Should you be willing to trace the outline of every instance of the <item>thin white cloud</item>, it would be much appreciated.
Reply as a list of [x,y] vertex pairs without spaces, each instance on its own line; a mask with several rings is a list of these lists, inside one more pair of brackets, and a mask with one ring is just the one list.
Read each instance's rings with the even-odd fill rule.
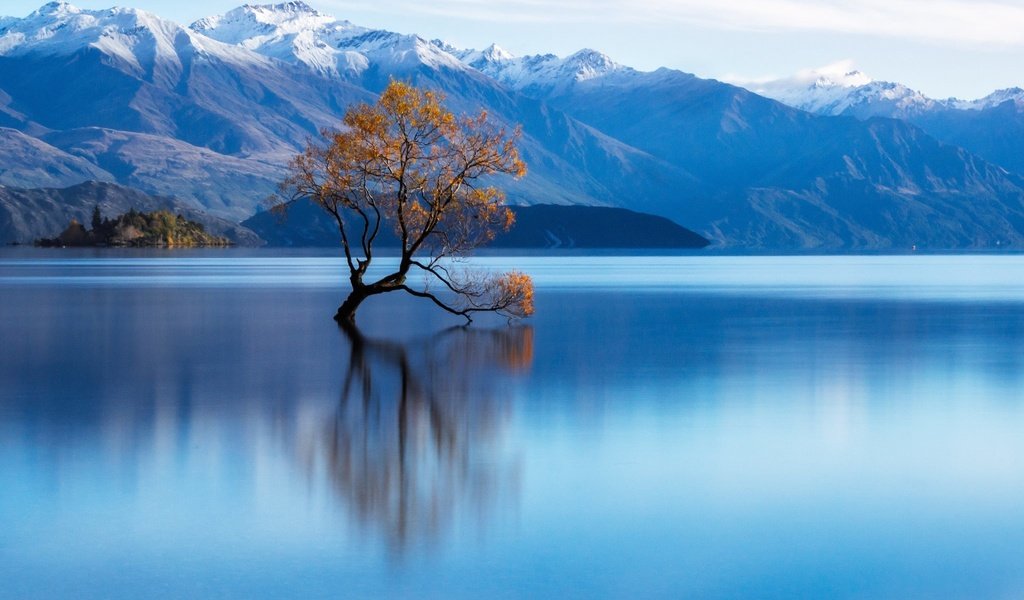
[[785,76],[771,75],[766,75],[751,77],[730,73],[717,77],[722,81],[757,91],[768,87],[782,85],[786,87],[792,87],[800,85],[809,85],[822,80],[826,80],[834,84],[846,87],[854,87],[871,83],[871,78],[858,69],[853,59],[844,59],[819,67],[802,69],[793,74]]
[[[816,107],[823,108],[842,99],[846,94],[848,89],[863,86],[872,82],[871,78],[857,69],[853,59],[846,59],[815,68],[802,69],[792,75],[784,77],[769,77],[745,78],[732,75],[722,76],[721,80],[793,106],[799,106],[813,111]],[[813,89],[813,93],[808,92]]]
[[323,0],[324,5],[339,9],[355,6],[383,13],[423,14],[472,21],[503,22],[601,22],[612,23],[635,22],[675,22],[721,29],[772,32],[826,32],[996,46],[1024,46],[1024,0],[632,0],[628,2],[621,0],[448,0],[380,2]]

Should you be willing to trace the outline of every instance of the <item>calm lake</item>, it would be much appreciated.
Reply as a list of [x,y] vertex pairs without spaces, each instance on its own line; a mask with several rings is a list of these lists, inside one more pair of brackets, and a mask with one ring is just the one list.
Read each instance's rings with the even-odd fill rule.
[[483,268],[520,268],[537,283],[537,316],[520,326],[484,319],[469,328],[423,301],[396,297],[366,304],[359,316],[363,337],[348,338],[330,320],[343,294],[342,262],[338,258],[230,250],[162,253],[6,250],[0,254],[0,597],[9,598],[653,598],[1020,598],[1024,584],[1024,256],[729,257],[485,257],[473,261]]

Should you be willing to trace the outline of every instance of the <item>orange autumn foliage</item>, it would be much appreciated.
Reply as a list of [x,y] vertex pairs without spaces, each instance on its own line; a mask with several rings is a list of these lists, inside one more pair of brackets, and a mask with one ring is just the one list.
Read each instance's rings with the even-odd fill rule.
[[[533,287],[529,276],[514,272],[496,277],[474,274],[462,278],[454,274],[446,260],[466,255],[514,224],[514,213],[505,206],[503,190],[479,180],[501,175],[519,178],[527,172],[516,145],[521,133],[495,126],[484,111],[475,116],[458,117],[444,107],[441,94],[392,80],[376,103],[356,105],[345,114],[340,131],[323,131],[325,145],[312,143],[291,162],[289,176],[281,187],[289,202],[302,198],[310,199],[335,218],[353,289],[334,317],[340,322],[353,323],[356,309],[367,297],[399,289],[430,300],[443,309],[471,320],[472,313],[489,311],[520,319],[533,313]],[[401,257],[396,271],[369,282],[365,277],[374,257],[374,246],[384,228],[390,229],[400,242]],[[408,275],[419,272],[427,278],[422,288],[407,284]],[[442,285],[440,295],[430,288],[431,281]]]

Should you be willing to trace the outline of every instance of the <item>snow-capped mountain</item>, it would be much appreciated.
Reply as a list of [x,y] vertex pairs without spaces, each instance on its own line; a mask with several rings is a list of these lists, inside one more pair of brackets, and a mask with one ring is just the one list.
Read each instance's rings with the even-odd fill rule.
[[562,59],[552,54],[517,57],[495,44],[483,50],[461,49],[438,40],[429,41],[419,36],[364,28],[323,13],[298,0],[280,4],[259,6],[246,5],[221,15],[201,19],[190,25],[193,31],[225,43],[234,44],[283,61],[302,64],[321,74],[356,79],[372,68],[390,72],[409,71],[422,67],[461,70],[472,68],[514,91],[529,88],[550,89],[628,69],[599,52],[587,48]]
[[467,64],[482,71],[492,64],[508,64],[517,60],[515,55],[494,43],[483,50],[467,49],[461,49],[441,40],[436,39],[431,42],[436,46],[461,60]]
[[[258,46],[272,40],[279,40],[287,36],[304,35],[321,31],[338,33],[340,37],[348,37],[368,30],[317,11],[302,1],[293,1],[272,5],[245,5],[234,9],[222,15],[207,17],[199,20],[190,25],[192,29],[228,43],[245,46]],[[215,36],[209,33],[215,31]]]
[[953,100],[951,104],[955,108],[963,110],[983,110],[1001,106],[1009,102],[1020,112],[1024,112],[1024,89],[1017,87],[999,90],[983,98],[970,101]]
[[758,94],[778,100],[785,104],[811,112],[834,112],[834,107],[845,99],[851,90],[872,83],[872,79],[854,68],[851,61],[843,61],[822,68],[804,70],[788,78],[773,80],[737,83]]
[[790,106],[816,114],[835,116],[841,115],[868,118],[876,116],[902,118],[928,111],[945,105],[899,83],[876,81],[853,67],[852,61],[843,61],[821,68],[804,70],[791,77],[773,80],[735,83],[756,93],[779,101]]
[[[223,43],[142,10],[127,8],[84,10],[62,1],[46,4],[23,19],[8,19],[0,30],[0,124],[27,133],[50,145],[50,155],[84,157],[105,173],[100,179],[137,185],[151,193],[172,194],[230,217],[243,217],[253,210],[253,192],[268,196],[274,189],[283,163],[306,138],[336,120],[336,107],[373,95],[341,83],[328,86],[322,80],[241,46]],[[250,166],[240,170],[237,160],[250,159]],[[19,183],[26,186],[42,183],[27,178]],[[248,185],[231,190],[227,183]]]
[[[78,156],[98,167],[93,175],[160,194],[184,197],[222,216],[239,217],[251,214],[275,189],[287,161],[324,127],[336,126],[347,107],[358,101],[368,101],[394,76],[446,91],[449,105],[466,112],[486,108],[497,121],[524,126],[521,150],[531,163],[531,173],[509,192],[518,203],[611,204],[631,191],[656,198],[666,190],[694,183],[692,177],[556,111],[517,95],[418,36],[358,28],[324,16],[301,4],[247,7],[202,22],[208,31],[224,33],[227,43],[135,10],[84,11],[67,4],[52,4],[6,26],[7,51],[0,61],[0,124],[31,134],[48,147],[49,154],[68,163],[67,176],[88,171],[70,166]],[[305,62],[292,43],[296,38],[334,35],[332,42],[359,53],[369,67],[356,78],[318,69],[322,64]],[[32,168],[7,169],[0,163],[0,180],[19,173],[31,176],[15,182],[27,188],[35,185]],[[630,174],[658,170],[659,178],[639,182]],[[173,52],[147,52],[173,38]],[[103,42],[108,36],[129,41],[116,46]],[[62,82],[61,94],[52,93],[54,81]]]
[[983,98],[974,100],[946,99],[934,99],[901,83],[878,81],[853,68],[853,61],[842,61],[822,68],[804,70],[793,76],[781,79],[754,81],[733,81],[737,84],[759,94],[779,101],[790,106],[816,114],[835,116],[854,116],[862,119],[878,116],[890,118],[910,119],[925,114],[949,109],[962,110],[986,110],[1011,101],[1019,110],[1024,111],[1024,89],[1017,87],[997,91]]
[[242,6],[222,15],[204,18],[192,24],[189,29],[228,44],[237,45],[288,62],[299,61],[320,73],[333,74],[364,71],[368,66],[365,57],[357,53],[338,49],[338,41],[364,33],[365,29],[320,13],[302,2],[291,2],[272,6]]
[[184,27],[145,11],[131,8],[115,8],[104,10],[83,10],[61,0],[46,4],[23,19],[9,18],[0,24],[0,56],[21,56],[34,53],[55,56],[74,54],[84,48],[94,48],[137,75],[173,83],[184,71],[182,54],[184,47],[198,55],[241,64],[265,62],[259,55],[243,51],[236,46],[218,43],[206,37],[196,35]]
[[221,15],[201,19],[190,25],[193,31],[223,42],[236,45],[287,62],[303,64],[320,74],[358,77],[372,67],[385,70],[411,69],[421,66],[459,68],[463,65],[452,56],[421,37],[365,28],[320,12],[300,0],[280,4],[259,6],[245,5]]
[[963,147],[996,164],[1019,173],[1024,173],[1024,90],[1017,88],[1001,90],[978,100],[933,99],[900,83],[876,81],[854,69],[851,61],[844,61],[823,68],[803,71],[794,76],[777,80],[737,83],[757,93],[796,108],[820,115],[837,116],[850,116],[860,119],[879,117],[904,120],[920,127],[941,141]]
[[[0,126],[7,142],[0,150],[0,181],[25,187],[90,179],[110,181],[179,199],[235,219],[250,215],[273,190],[289,158],[323,127],[335,126],[351,104],[370,100],[394,77],[443,91],[454,111],[485,111],[500,123],[523,126],[520,147],[530,173],[507,190],[514,203],[609,204],[667,216],[724,244],[766,247],[986,246],[998,240],[1024,243],[1024,180],[962,149],[967,147],[1009,169],[1012,156],[1024,157],[1012,117],[1020,95],[1008,90],[970,109],[916,110],[933,102],[897,85],[873,82],[851,69],[803,78],[802,91],[819,99],[816,112],[848,114],[857,107],[896,109],[950,146],[912,125],[882,118],[864,122],[813,115],[740,88],[666,68],[648,73],[630,69],[591,49],[562,58],[547,54],[518,57],[494,45],[477,52],[410,34],[368,29],[317,11],[300,1],[241,8],[183,26],[135,9],[82,10],[65,3],[50,3],[23,19],[0,19]],[[972,121],[925,122],[925,115],[968,115]]]
[[[625,193],[650,188],[643,196],[660,197],[666,193],[653,188],[671,182],[671,186],[692,185],[695,180],[689,175],[642,152],[528,98],[461,60],[467,53],[415,35],[362,28],[323,14],[301,2],[262,6],[244,6],[220,16],[203,19],[191,25],[195,33],[210,36],[303,68],[326,79],[346,81],[376,93],[395,77],[444,91],[447,105],[460,112],[475,112],[485,107],[491,117],[511,127],[520,125],[524,133],[521,150],[531,164],[530,174],[510,191],[513,199],[528,204],[543,196],[553,203],[609,204]],[[653,168],[661,169],[663,180],[656,185],[653,180],[638,182],[628,174]],[[314,43],[325,54],[309,54],[309,43]]]
[[458,58],[471,67],[514,90],[548,93],[563,89],[576,83],[606,76],[613,73],[630,72],[634,70],[617,63],[603,53],[590,49],[584,49],[564,58],[552,54],[534,55],[518,57],[494,44],[481,51],[473,50],[461,50],[435,40],[436,45]]

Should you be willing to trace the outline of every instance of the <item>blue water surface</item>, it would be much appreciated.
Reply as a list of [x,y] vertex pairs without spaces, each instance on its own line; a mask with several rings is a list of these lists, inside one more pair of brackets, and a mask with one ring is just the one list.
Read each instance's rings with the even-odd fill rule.
[[423,301],[395,296],[376,298],[359,313],[360,334],[346,336],[330,319],[344,292],[343,263],[337,257],[228,250],[163,252],[6,250],[0,253],[0,598],[1014,598],[1024,591],[1024,256],[739,257],[719,256],[488,256],[456,267],[524,270],[537,282],[537,315],[522,325],[484,318],[469,328]]

